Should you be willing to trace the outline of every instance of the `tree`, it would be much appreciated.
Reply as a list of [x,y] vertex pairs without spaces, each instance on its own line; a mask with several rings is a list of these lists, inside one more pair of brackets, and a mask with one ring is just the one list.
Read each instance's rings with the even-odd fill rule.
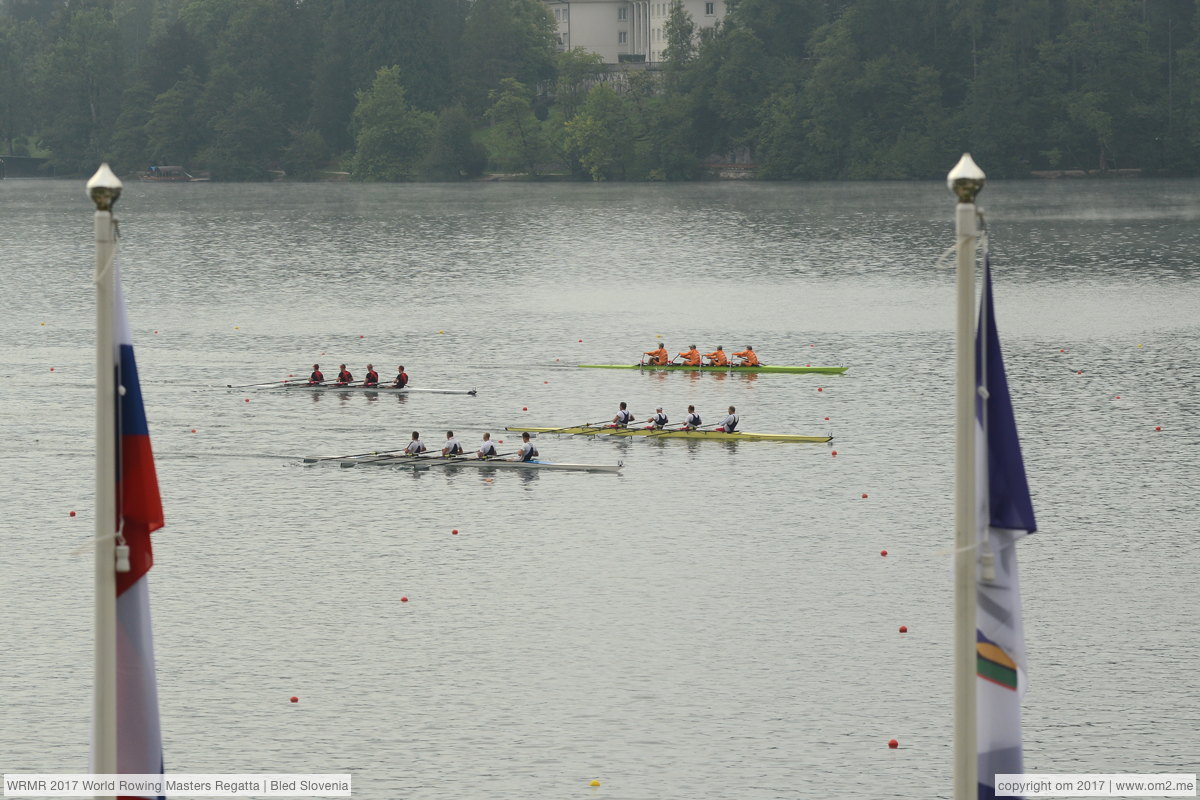
[[420,164],[428,149],[436,120],[431,113],[414,110],[408,103],[399,66],[380,68],[370,88],[356,94],[358,102],[353,115],[356,149],[350,173],[356,180],[385,181],[411,180],[418,176]]
[[422,167],[422,173],[435,180],[448,181],[481,175],[488,159],[486,151],[474,138],[470,118],[461,106],[451,106],[444,109],[438,116],[430,147]]
[[318,131],[306,129],[295,133],[290,143],[284,150],[281,157],[281,164],[288,178],[296,180],[314,180],[328,157],[328,147]]
[[565,123],[568,139],[576,152],[582,165],[595,182],[626,177],[631,167],[634,133],[627,104],[608,86],[598,84],[588,94],[586,102],[575,117]]
[[489,153],[492,159],[503,169],[527,172],[535,177],[551,151],[548,139],[542,124],[534,114],[529,89],[513,78],[505,78],[500,81],[500,88],[491,93],[492,105],[485,115],[492,126],[487,135]]
[[468,112],[479,114],[487,108],[491,92],[500,88],[502,81],[512,79],[531,88],[554,76],[555,36],[556,25],[542,0],[475,0],[467,17],[460,48],[462,54],[458,69],[458,84]]
[[204,130],[198,123],[195,111],[197,101],[201,93],[201,85],[190,68],[185,67],[180,80],[168,90],[160,94],[154,99],[145,127],[145,134],[147,150],[144,157],[157,164],[187,164],[203,141]]
[[88,172],[104,159],[112,132],[113,124],[119,115],[123,76],[118,33],[110,13],[104,7],[67,7],[58,23],[59,35],[49,47],[42,64],[39,94],[42,99],[43,126],[41,130],[43,142],[53,152],[52,163],[62,172]]
[[282,105],[274,100],[265,90],[258,88],[236,93],[232,105],[212,122],[213,134],[211,143],[198,157],[218,180],[239,181],[265,180],[271,177],[270,167],[278,161],[282,147],[287,139],[287,130],[284,124]]

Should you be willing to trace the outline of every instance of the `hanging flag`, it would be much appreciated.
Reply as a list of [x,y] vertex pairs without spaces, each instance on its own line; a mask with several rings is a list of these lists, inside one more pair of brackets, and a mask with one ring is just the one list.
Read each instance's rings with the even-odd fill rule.
[[977,532],[979,549],[977,584],[977,732],[979,800],[995,799],[995,774],[1023,773],[1020,706],[1025,687],[1026,663],[1015,542],[1036,529],[993,311],[990,260],[985,256],[984,286],[976,344],[976,380],[984,390],[977,401],[977,495],[979,500]]
[[126,774],[163,774],[163,762],[156,686],[147,575],[153,563],[150,534],[165,524],[123,293],[119,263],[114,263],[114,340],[116,344],[117,432],[117,507],[118,543],[129,546],[129,572],[116,572],[117,730],[117,771]]

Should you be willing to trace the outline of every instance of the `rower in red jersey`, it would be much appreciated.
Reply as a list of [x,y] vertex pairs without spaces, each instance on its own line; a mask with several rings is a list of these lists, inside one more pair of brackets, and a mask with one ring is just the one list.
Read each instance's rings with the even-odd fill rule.
[[393,383],[394,388],[404,388],[409,383],[409,378],[406,373],[403,364],[397,367],[398,373]]
[[339,373],[336,381],[336,385],[341,386],[345,386],[353,381],[353,376],[347,369],[345,364],[341,364],[339,368]]
[[309,381],[309,385],[317,385],[323,383],[325,379],[322,372],[320,371],[319,364],[313,364],[313,371],[310,376]]
[[377,372],[373,368],[373,364],[367,364],[367,372],[363,382],[364,387],[377,387],[379,382],[379,377]]

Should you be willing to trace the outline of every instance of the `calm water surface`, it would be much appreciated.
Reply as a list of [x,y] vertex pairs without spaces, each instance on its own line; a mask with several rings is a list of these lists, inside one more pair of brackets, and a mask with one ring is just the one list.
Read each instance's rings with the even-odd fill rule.
[[[934,263],[952,240],[952,199],[940,184],[820,185],[132,186],[121,200],[125,281],[166,514],[151,579],[166,768],[179,772],[353,772],[357,798],[945,798],[950,782],[953,269]],[[1040,530],[1020,546],[1032,684],[1025,706],[1026,768],[1044,772],[1196,772],[1200,765],[1200,650],[1197,571],[1200,182],[991,183],[984,192],[996,270],[997,313]],[[0,394],[3,555],[0,559],[0,771],[81,771],[86,769],[91,679],[91,557],[71,554],[93,534],[92,214],[81,183],[0,181],[1,275],[6,292]],[[414,428],[434,443],[451,427],[468,443],[510,424],[562,425],[610,417],[622,399],[642,418],[661,405],[676,419],[694,402],[708,422],[736,403],[748,430],[835,434],[835,446],[762,443],[538,441],[550,459],[625,464],[622,475],[301,467],[298,457],[400,447]],[[844,377],[665,375],[571,369],[573,363],[634,361],[660,337],[669,349],[754,346],[767,362],[850,365]],[[318,396],[223,388],[305,372],[312,362],[391,374],[403,362],[419,387],[478,388],[478,396]]]

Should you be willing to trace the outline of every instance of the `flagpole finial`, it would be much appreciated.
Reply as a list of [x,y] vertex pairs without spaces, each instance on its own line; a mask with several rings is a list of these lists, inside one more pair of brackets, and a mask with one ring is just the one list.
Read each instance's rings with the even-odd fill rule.
[[88,194],[95,204],[98,211],[111,211],[112,207],[120,196],[123,186],[121,181],[105,162],[99,168],[86,185]]
[[969,153],[964,153],[959,162],[947,175],[947,186],[958,198],[960,203],[973,203],[977,194],[981,191],[986,181],[985,174],[972,159]]

